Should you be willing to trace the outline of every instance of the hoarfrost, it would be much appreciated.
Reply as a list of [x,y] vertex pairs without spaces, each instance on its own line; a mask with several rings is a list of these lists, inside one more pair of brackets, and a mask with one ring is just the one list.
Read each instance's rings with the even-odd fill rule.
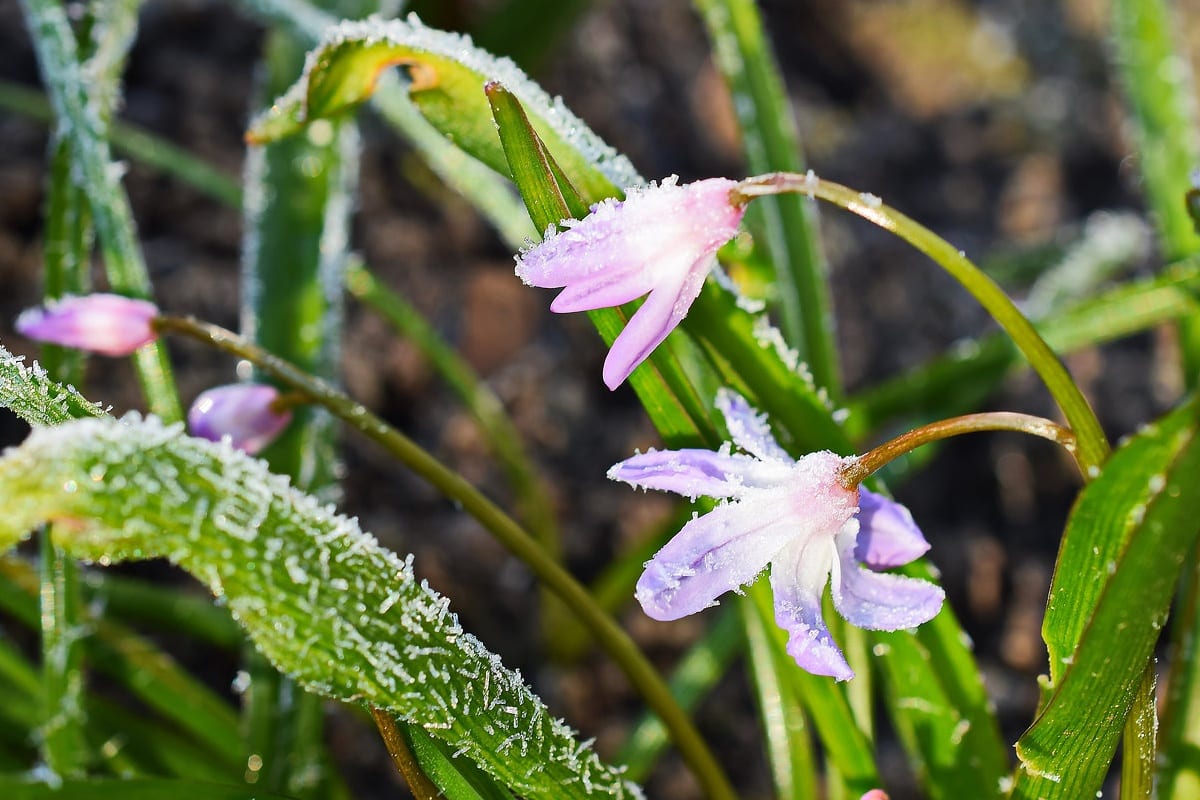
[[[0,499],[8,512],[0,522],[0,538],[23,533],[48,516],[67,515],[90,523],[64,543],[75,556],[102,561],[167,556],[221,594],[236,619],[275,666],[312,690],[345,701],[364,701],[419,724],[511,786],[515,793],[532,798],[578,796],[583,787],[615,798],[639,798],[641,792],[549,713],[519,677],[459,625],[446,600],[415,579],[411,560],[386,551],[354,522],[292,487],[286,478],[269,473],[264,463],[222,444],[187,438],[181,427],[131,415],[121,420],[93,418],[35,430],[23,445],[9,451],[0,463]],[[171,490],[144,493],[146,474]],[[78,483],[74,493],[61,491],[68,479]],[[101,482],[88,479],[94,470],[105,473]],[[544,766],[530,770],[528,758]]]
[[309,73],[326,58],[330,49],[349,43],[360,43],[367,46],[382,45],[410,48],[453,60],[481,76],[481,81],[497,80],[519,99],[529,112],[541,118],[569,145],[578,151],[614,184],[620,187],[636,186],[645,182],[627,158],[608,145],[566,107],[561,98],[550,96],[509,59],[497,57],[475,46],[469,36],[426,27],[414,13],[404,19],[384,19],[376,16],[363,20],[346,20],[327,30],[320,46],[309,53],[302,79],[295,84],[261,117],[251,125],[256,128],[267,116],[280,109],[301,108],[307,95]]

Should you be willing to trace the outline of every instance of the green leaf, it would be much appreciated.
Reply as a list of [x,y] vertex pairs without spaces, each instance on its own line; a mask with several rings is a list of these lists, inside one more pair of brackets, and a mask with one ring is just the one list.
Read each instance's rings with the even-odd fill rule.
[[313,691],[347,701],[365,702],[421,725],[520,794],[530,798],[587,797],[587,788],[629,798],[634,789],[553,718],[520,679],[459,627],[445,600],[416,580],[411,565],[382,548],[350,519],[338,516],[267,471],[262,463],[218,444],[190,438],[152,419],[90,420],[37,430],[0,462],[0,501],[8,510],[0,524],[0,546],[14,543],[44,518],[71,520],[75,532],[60,543],[75,556],[108,562],[134,558],[167,557],[194,574],[221,597],[258,646],[277,667]]
[[511,62],[475,48],[468,37],[427,28],[412,14],[407,20],[345,22],[329,33],[310,57],[303,78],[251,125],[247,138],[260,143],[290,135],[317,119],[333,117],[366,100],[374,91],[379,77],[389,66],[402,65],[409,71],[409,94],[426,119],[464,151],[505,175],[509,166],[491,119],[490,107],[481,87],[489,81],[499,81],[523,103],[531,123],[548,150],[585,197],[610,195],[614,190],[641,182],[629,162],[601,141],[585,124],[531,81]]
[[73,419],[102,416],[105,412],[101,406],[86,400],[73,386],[65,386],[51,379],[46,372],[36,362],[26,366],[24,357],[14,355],[0,345],[0,404],[31,425],[56,425]]
[[422,771],[442,792],[446,800],[513,800],[513,795],[466,759],[455,756],[448,746],[417,725],[404,725],[403,732],[410,749]]
[[1056,567],[1042,633],[1050,653],[1049,698],[1035,721],[1016,744],[1021,762],[1013,797],[1073,798],[1091,796],[1100,788],[1165,618],[1183,561],[1196,538],[1200,496],[1190,490],[1200,473],[1200,444],[1197,440],[1197,403],[1195,399],[1129,440],[1107,463],[1102,473],[1085,488],[1072,511]]
[[[715,60],[732,95],[749,173],[756,174],[778,171],[803,172],[805,168],[794,116],[755,0],[694,0],[712,39]],[[770,255],[776,280],[781,329],[808,365],[816,383],[837,394],[840,385],[830,293],[811,200],[796,194],[762,198],[748,209],[747,222]]]
[[532,127],[526,114],[516,97],[499,83],[492,81],[484,87],[500,137],[506,160],[535,225],[542,230],[571,218],[581,218],[588,213],[588,209]]

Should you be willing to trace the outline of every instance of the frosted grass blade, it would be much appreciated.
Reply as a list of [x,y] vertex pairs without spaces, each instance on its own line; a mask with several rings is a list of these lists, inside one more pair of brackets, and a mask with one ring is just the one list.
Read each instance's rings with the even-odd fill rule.
[[267,471],[262,463],[220,445],[183,436],[177,427],[130,417],[123,422],[94,419],[38,430],[0,461],[0,499],[10,511],[0,523],[0,542],[15,543],[44,517],[71,518],[80,524],[61,544],[77,557],[115,561],[161,555],[189,570],[223,598],[257,645],[278,667],[315,692],[349,701],[368,702],[421,725],[523,795],[532,798],[574,798],[605,791],[615,797],[635,797],[637,792],[548,713],[519,678],[459,627],[443,599],[415,580],[411,564],[382,549],[351,520],[338,516]]
[[[128,200],[112,162],[101,111],[89,94],[78,60],[78,50],[64,6],[52,0],[23,0],[27,24],[56,116],[70,137],[73,156],[92,204],[92,214],[113,291],[140,297],[149,297],[151,288],[146,265],[136,235]],[[134,357],[139,377],[151,409],[166,419],[179,419],[181,414],[170,366],[164,350],[156,343],[140,348]]]
[[292,134],[317,119],[334,115],[366,100],[374,91],[377,79],[385,68],[402,64],[410,73],[409,94],[424,116],[466,152],[504,175],[508,165],[491,120],[487,99],[479,89],[488,81],[499,81],[520,99],[536,132],[565,173],[585,196],[608,193],[641,182],[631,164],[597,137],[559,101],[555,101],[507,59],[500,59],[474,47],[468,37],[427,28],[412,14],[405,20],[344,22],[324,34],[324,41],[311,55],[303,77],[264,114],[253,122],[247,135],[251,141],[271,141]]
[[[742,136],[742,145],[750,175],[776,171],[803,172],[805,165],[792,110],[755,0],[693,0],[707,27],[717,65],[731,93]],[[765,235],[756,239],[765,243],[776,277],[781,329],[787,341],[807,364],[817,385],[836,395],[841,394],[830,292],[816,227],[816,208],[810,199],[795,195],[783,195],[753,204],[748,212],[751,228],[761,228]]]

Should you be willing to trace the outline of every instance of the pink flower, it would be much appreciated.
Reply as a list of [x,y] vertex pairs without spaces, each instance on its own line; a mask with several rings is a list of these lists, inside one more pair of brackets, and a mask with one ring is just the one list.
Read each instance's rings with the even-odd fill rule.
[[770,565],[777,623],[789,633],[787,652],[807,671],[846,680],[854,676],[822,618],[822,596],[828,581],[836,610],[853,625],[872,630],[895,630],[914,627],[937,615],[945,595],[939,587],[925,581],[873,570],[901,566],[929,548],[904,507],[864,489],[847,489],[839,480],[841,468],[854,459],[819,451],[794,460],[775,442],[765,421],[738,394],[722,388],[716,399],[738,452],[728,443],[717,452],[705,450],[654,451],[634,456],[612,467],[607,476],[644,488],[670,491],[694,498],[701,495],[726,500],[705,515],[694,518],[648,562],[635,593],[647,615],[657,620],[674,620],[714,605],[720,595],[748,584]]
[[581,221],[567,220],[564,232],[549,233],[541,243],[520,254],[515,272],[526,284],[544,288],[565,287],[551,304],[551,310],[558,313],[590,310],[620,305],[649,294],[646,300],[614,342],[603,368],[603,378],[610,390],[619,386],[685,316],[714,264],[717,250],[736,235],[745,207],[730,202],[730,192],[737,184],[727,179],[711,179],[680,186],[671,177],[660,185],[630,190],[624,202],[611,199],[593,206],[589,215]]
[[17,331],[34,340],[70,347],[110,356],[126,356],[158,337],[150,322],[160,313],[152,302],[104,293],[97,293],[85,296],[67,296],[42,308],[28,309],[19,316],[15,325]]
[[209,389],[198,396],[188,412],[188,426],[194,436],[214,441],[228,437],[232,446],[251,454],[256,454],[274,440],[292,420],[291,411],[277,410],[278,392],[272,385],[241,383]]

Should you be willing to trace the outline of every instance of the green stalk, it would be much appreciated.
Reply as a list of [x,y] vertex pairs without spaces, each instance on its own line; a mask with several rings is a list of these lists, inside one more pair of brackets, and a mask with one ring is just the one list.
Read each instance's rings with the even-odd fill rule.
[[[717,65],[734,99],[747,166],[752,174],[777,171],[802,172],[805,168],[803,154],[783,82],[754,0],[693,0],[708,30]],[[751,227],[761,227],[777,282],[781,332],[809,365],[815,383],[835,397],[840,396],[840,381],[830,295],[824,259],[820,249],[813,203],[800,195],[780,195],[757,204],[749,211]]]
[[1045,383],[1077,437],[1077,448],[1074,454],[1084,475],[1088,475],[1100,469],[1110,452],[1110,446],[1089,404],[1062,363],[1029,321],[996,283],[974,265],[962,252],[930,230],[885,204],[880,199],[819,178],[810,172],[806,175],[776,173],[749,179],[734,190],[734,199],[744,202],[759,195],[783,192],[797,192],[828,201],[862,217],[902,238],[935,261],[971,293],[1013,340]]
[[[22,0],[28,28],[54,110],[70,139],[74,163],[87,191],[111,286],[116,293],[149,299],[151,288],[147,268],[137,241],[129,203],[113,163],[105,134],[104,115],[90,96],[88,83],[78,61],[78,47],[63,5],[55,0]],[[134,357],[139,379],[151,410],[168,422],[178,420],[182,415],[167,355],[161,345],[153,343],[138,350]]]
[[159,331],[186,335],[248,361],[330,411],[333,415],[376,442],[481,523],[502,545],[527,565],[538,579],[544,582],[587,627],[670,731],[674,744],[700,780],[708,796],[717,800],[736,796],[720,766],[687,715],[673,698],[667,685],[625,631],[591,598],[590,594],[515,521],[460,476],[360,404],[320,380],[306,374],[222,328],[190,318],[161,317],[155,322]]
[[[1192,77],[1185,50],[1179,46],[1175,12],[1165,0],[1113,0],[1112,21],[1117,64],[1125,86],[1132,113],[1140,171],[1143,176],[1147,202],[1153,212],[1163,253],[1169,259],[1190,255],[1200,250],[1200,240],[1184,199],[1192,188],[1189,174],[1200,165],[1200,143]],[[1154,731],[1146,729],[1145,720],[1154,716],[1153,664],[1149,665],[1129,720],[1124,737],[1128,761],[1152,762],[1156,745]],[[1160,746],[1164,774],[1169,774],[1200,745],[1200,721],[1185,714],[1171,714]],[[1185,385],[1194,389],[1200,379],[1200,314],[1193,314],[1178,324]],[[1153,789],[1153,770],[1134,770],[1121,781],[1122,798],[1149,797]],[[1194,665],[1190,670],[1173,672],[1173,678],[1187,684],[1179,689],[1182,697],[1200,692],[1200,669]],[[1185,641],[1200,634],[1197,628],[1184,629],[1178,621],[1172,625],[1171,638],[1177,652],[1186,649]],[[1174,778],[1167,780],[1159,796],[1167,800],[1180,799],[1189,795],[1173,794]],[[1179,619],[1196,619],[1195,613],[1183,613]]]

